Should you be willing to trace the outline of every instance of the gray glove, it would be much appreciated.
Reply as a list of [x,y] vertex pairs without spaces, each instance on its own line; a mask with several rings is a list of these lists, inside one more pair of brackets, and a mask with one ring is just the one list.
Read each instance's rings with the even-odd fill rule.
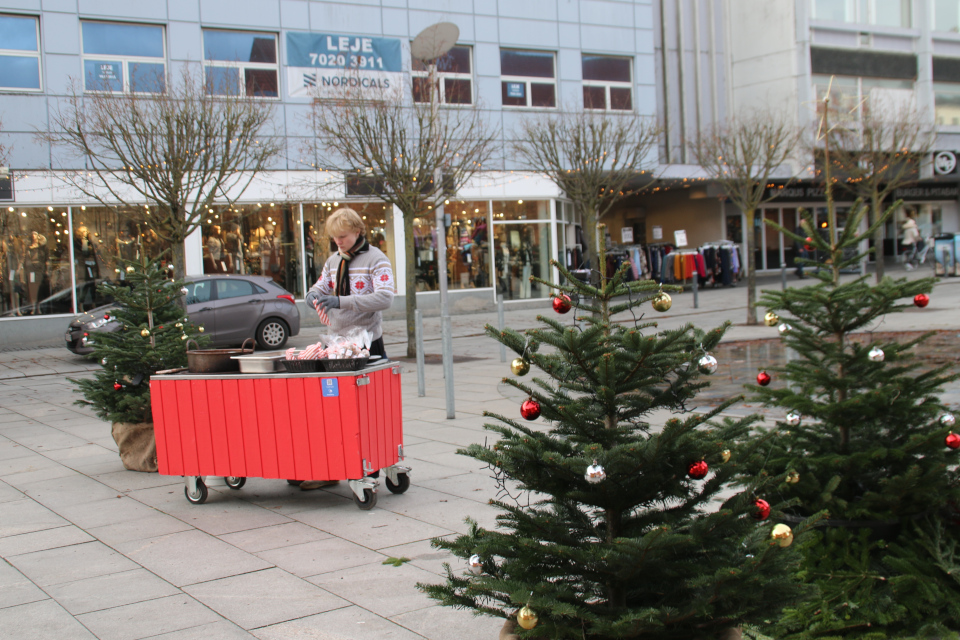
[[338,296],[319,296],[319,303],[325,310],[336,309],[340,309],[340,301]]
[[320,298],[320,294],[314,289],[309,289],[305,297],[305,301],[308,307],[316,309],[316,307],[319,302]]

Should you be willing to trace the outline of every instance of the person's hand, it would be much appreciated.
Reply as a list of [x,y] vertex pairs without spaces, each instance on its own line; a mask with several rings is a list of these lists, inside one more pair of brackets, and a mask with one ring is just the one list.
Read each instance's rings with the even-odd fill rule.
[[319,303],[325,310],[336,309],[340,309],[340,301],[338,296],[319,296]]
[[305,301],[308,306],[312,308],[316,309],[320,299],[320,294],[316,290],[310,289],[307,293],[305,297]]

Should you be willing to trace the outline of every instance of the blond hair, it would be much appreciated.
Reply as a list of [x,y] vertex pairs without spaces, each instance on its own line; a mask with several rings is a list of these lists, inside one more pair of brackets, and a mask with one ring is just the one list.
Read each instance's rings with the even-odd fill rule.
[[331,214],[325,224],[325,230],[328,236],[331,238],[351,232],[356,232],[361,234],[365,234],[365,225],[360,215],[354,210],[350,208],[340,208]]

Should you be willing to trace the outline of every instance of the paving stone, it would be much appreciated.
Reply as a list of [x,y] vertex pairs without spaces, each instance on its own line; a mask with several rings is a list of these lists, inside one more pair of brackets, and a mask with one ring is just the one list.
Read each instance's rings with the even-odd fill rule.
[[68,525],[70,523],[42,505],[29,498],[12,501],[3,504],[0,520],[0,538],[10,536]]
[[382,562],[387,557],[360,545],[338,538],[333,537],[328,539],[261,552],[255,555],[297,576],[306,577],[347,568]]
[[436,605],[428,608],[391,617],[392,621],[429,640],[448,640],[453,637],[459,640],[491,640],[497,638],[503,625],[503,619],[484,616],[475,616],[471,611],[461,610]]
[[0,609],[0,628],[5,638],[20,640],[49,640],[53,639],[74,640],[98,640],[88,630],[52,599],[45,600],[8,608]]
[[25,499],[26,497],[21,491],[0,480],[0,503],[17,501]]
[[72,614],[76,615],[178,594],[180,590],[144,569],[137,569],[95,577],[47,587],[45,591]]
[[38,502],[50,508],[69,507],[86,504],[109,498],[113,498],[117,495],[116,491],[97,482],[81,474],[75,474],[68,477],[51,478],[27,484],[20,487],[23,492]]
[[93,537],[81,529],[73,525],[69,525],[0,538],[0,557],[7,557],[73,545],[91,541]]
[[405,557],[410,558],[409,564],[436,575],[445,575],[444,563],[448,563],[456,571],[467,568],[464,561],[454,556],[449,552],[443,549],[434,548],[430,541],[420,541],[413,543],[384,548],[378,551],[389,557]]
[[329,592],[280,569],[274,568],[184,587],[184,591],[233,622],[246,629],[266,626],[348,606],[351,604]]
[[157,473],[148,473],[131,471],[120,469],[90,476],[94,479],[120,492],[126,492],[149,488],[175,486],[182,487],[184,482],[181,477],[161,475]]
[[255,637],[240,627],[227,620],[216,622],[144,638],[143,640],[251,640]]
[[157,514],[159,513],[155,510],[111,489],[111,494],[108,498],[75,506],[58,508],[58,512],[61,516],[84,529],[101,527],[122,522],[134,521]]
[[9,557],[8,561],[39,586],[43,587],[135,569],[137,565],[127,558],[99,542],[94,541],[75,545]]
[[0,557],[0,609],[17,606],[48,599],[48,595],[34,584],[19,571]]
[[220,616],[184,593],[173,596],[146,601],[89,613],[77,616],[77,620],[93,632],[99,640],[133,640],[171,632],[221,620]]
[[[253,635],[262,640],[291,640],[295,638],[308,638],[315,640],[423,640],[421,636],[359,607],[352,606],[279,624],[252,630]],[[446,640],[457,637],[451,634]]]
[[272,565],[257,557],[242,551],[203,532],[193,530],[120,544],[115,547],[128,557],[178,587],[268,568]]
[[466,534],[469,530],[469,526],[465,521],[467,515],[484,527],[491,529],[495,527],[498,510],[494,507],[485,504],[479,505],[473,501],[421,487],[413,487],[395,500],[385,500],[382,496],[378,502],[377,508],[391,511],[403,516],[442,527],[448,530]]
[[293,522],[279,525],[255,529],[219,536],[220,539],[245,551],[253,553],[307,543],[330,538],[331,534],[299,522]]
[[439,527],[385,510],[375,508],[369,511],[361,511],[354,507],[346,513],[320,510],[295,514],[291,517],[339,537],[373,549],[421,540],[425,540],[451,533],[450,529]]
[[440,579],[437,575],[407,563],[398,567],[379,563],[323,574],[306,579],[312,583],[318,585],[350,602],[384,617],[388,617],[425,608],[433,604],[424,593],[418,590],[415,585],[419,582],[426,583],[439,583]]
[[190,525],[176,518],[155,511],[154,514],[133,520],[120,522],[114,524],[88,529],[88,533],[112,547],[132,541],[158,537],[194,529]]

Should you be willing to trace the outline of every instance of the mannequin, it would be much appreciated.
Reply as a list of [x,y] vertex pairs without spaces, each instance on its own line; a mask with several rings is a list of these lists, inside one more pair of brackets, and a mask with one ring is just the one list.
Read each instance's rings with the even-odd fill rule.
[[528,235],[524,234],[520,247],[518,260],[521,267],[520,298],[531,298],[531,283],[529,279],[532,273],[532,254],[531,245]]
[[32,307],[30,313],[34,315],[40,314],[39,299],[39,293],[41,285],[46,275],[47,259],[47,239],[37,231],[32,231],[26,248],[24,266],[28,297],[29,302]]
[[16,310],[20,307],[24,288],[24,281],[23,262],[25,247],[22,239],[10,234],[3,242],[3,248],[6,269],[5,286],[9,298],[10,310]]
[[315,261],[315,256],[316,238],[314,234],[312,222],[306,221],[304,224],[304,249],[306,264],[307,283],[315,283],[318,278]]
[[226,229],[227,229],[223,245],[223,249],[228,259],[228,264],[232,265],[232,272],[240,274],[244,274],[243,249],[243,241],[239,226],[235,221],[227,222]]
[[226,272],[227,270],[223,254],[223,242],[221,238],[221,227],[215,224],[209,227],[208,234],[205,246],[208,259],[208,261],[204,266],[205,273],[217,273]]
[[261,264],[261,275],[271,277],[276,280],[283,277],[281,270],[280,247],[279,239],[275,235],[275,227],[272,223],[268,223],[263,227],[264,235],[259,244]]

